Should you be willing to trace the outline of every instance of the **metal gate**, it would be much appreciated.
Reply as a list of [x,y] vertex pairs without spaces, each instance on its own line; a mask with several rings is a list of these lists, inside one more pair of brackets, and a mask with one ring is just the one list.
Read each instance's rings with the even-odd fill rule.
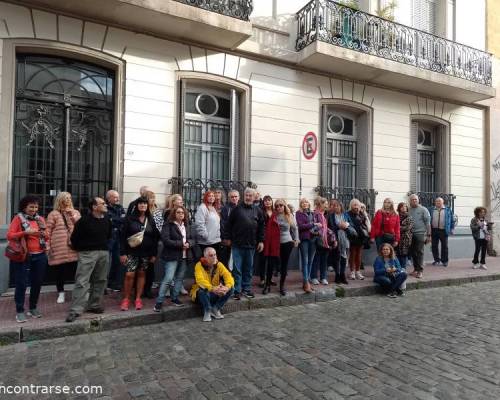
[[75,208],[83,209],[90,197],[104,194],[112,185],[113,146],[113,95],[114,77],[113,72],[93,65],[61,58],[32,55],[17,55],[17,71],[12,190],[12,213],[16,213],[18,201],[27,194],[37,195],[41,200],[40,213],[45,216],[52,210],[53,197],[60,191],[67,191],[72,194]]

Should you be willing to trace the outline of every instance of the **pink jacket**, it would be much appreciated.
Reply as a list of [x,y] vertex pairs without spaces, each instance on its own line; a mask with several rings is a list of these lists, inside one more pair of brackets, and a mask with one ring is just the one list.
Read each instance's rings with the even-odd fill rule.
[[54,210],[49,213],[47,220],[47,230],[49,237],[48,265],[59,265],[65,263],[73,262],[78,260],[78,253],[69,247],[69,238],[74,229],[74,225],[81,216],[77,210],[73,210],[73,217],[69,211],[64,212],[68,228],[67,228],[62,215],[59,211]]

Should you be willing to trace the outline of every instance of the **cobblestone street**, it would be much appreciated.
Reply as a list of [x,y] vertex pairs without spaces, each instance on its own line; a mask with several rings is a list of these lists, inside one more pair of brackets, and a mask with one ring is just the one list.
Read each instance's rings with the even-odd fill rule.
[[[174,322],[9,346],[0,348],[0,383],[7,385],[35,384],[40,385],[103,385],[103,395],[73,398],[130,399],[247,399],[251,398],[328,399],[496,399],[500,398],[500,295],[498,281],[454,287],[411,291],[405,298],[391,299],[380,296],[348,298],[330,302],[291,307],[282,307],[229,314],[224,320],[204,323],[199,319]],[[51,395],[36,398],[71,398]],[[29,398],[21,396],[2,396],[2,398]]]

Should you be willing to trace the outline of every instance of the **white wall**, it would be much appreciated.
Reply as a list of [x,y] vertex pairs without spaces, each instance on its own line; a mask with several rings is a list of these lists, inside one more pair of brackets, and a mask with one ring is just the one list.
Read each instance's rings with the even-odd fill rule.
[[456,41],[473,47],[481,50],[485,50],[486,32],[486,21],[485,0],[475,0],[472,2],[468,0],[456,0]]

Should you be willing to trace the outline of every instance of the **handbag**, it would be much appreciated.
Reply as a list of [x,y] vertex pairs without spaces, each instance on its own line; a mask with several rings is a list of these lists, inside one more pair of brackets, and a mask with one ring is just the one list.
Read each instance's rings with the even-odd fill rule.
[[[386,243],[391,244],[394,242],[395,236],[394,234],[388,233],[383,233],[381,238],[383,243]],[[384,216],[382,215],[381,228],[382,233],[384,230]]]
[[25,261],[28,253],[27,248],[26,241],[24,237],[19,240],[9,240],[6,248],[4,254],[10,261],[21,263]]
[[135,248],[141,245],[143,241],[144,237],[144,235],[147,225],[148,221],[147,217],[143,228],[140,232],[138,232],[132,235],[127,238],[127,242],[130,248]]

